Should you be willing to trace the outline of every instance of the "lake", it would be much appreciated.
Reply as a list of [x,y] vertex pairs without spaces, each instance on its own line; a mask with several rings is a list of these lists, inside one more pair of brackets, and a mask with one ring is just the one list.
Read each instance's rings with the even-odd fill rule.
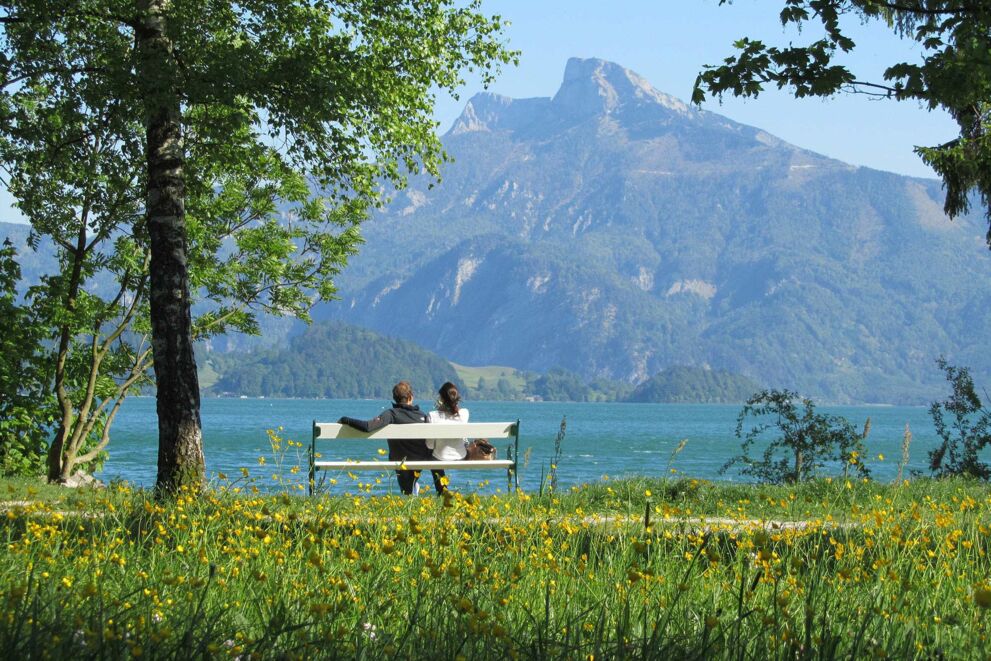
[[[558,475],[561,486],[634,475],[658,477],[670,474],[671,467],[680,474],[705,479],[740,480],[733,472],[720,476],[718,470],[731,457],[739,453],[740,442],[733,434],[741,405],[520,402],[467,402],[472,421],[511,421],[520,419],[520,453],[529,452],[528,463],[520,469],[522,486],[536,491],[553,455],[554,440],[564,416],[568,423]],[[263,484],[269,483],[277,464],[265,431],[282,427],[281,436],[303,443],[301,463],[306,466],[305,452],[311,439],[311,423],[336,421],[341,415],[370,419],[388,405],[380,400],[209,399],[201,402],[207,472],[214,479],[219,472],[234,478],[245,468]],[[860,430],[869,415],[871,423],[867,457],[874,479],[891,480],[896,476],[905,424],[909,423],[913,435],[908,468],[928,472],[928,451],[938,442],[926,407],[832,407],[822,406],[817,411],[845,416]],[[102,480],[122,479],[143,487],[154,484],[157,458],[157,424],[153,397],[135,397],[127,399],[113,427],[108,460],[99,476]],[[504,472],[494,471],[449,471],[455,489],[476,489],[480,480],[492,480],[484,490],[506,487]],[[324,457],[367,459],[375,457],[379,444],[369,442],[341,445],[323,441]],[[378,489],[395,489],[395,480],[389,475]],[[283,461],[284,466],[296,464],[295,449]],[[683,439],[687,439],[684,450],[672,459],[672,453]],[[500,459],[506,457],[504,443],[498,443]],[[360,478],[366,482],[375,475],[366,471]],[[350,487],[338,486],[342,494]]]

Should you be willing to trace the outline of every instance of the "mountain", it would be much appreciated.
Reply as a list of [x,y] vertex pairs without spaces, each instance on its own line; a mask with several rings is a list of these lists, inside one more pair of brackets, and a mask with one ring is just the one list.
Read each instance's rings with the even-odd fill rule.
[[222,375],[212,388],[212,392],[254,396],[347,398],[378,398],[391,399],[391,387],[399,380],[409,380],[420,400],[432,403],[439,386],[448,380],[461,386],[455,370],[447,361],[407,341],[385,337],[373,332],[338,323],[316,323],[291,339],[287,347],[246,353],[214,354],[211,361],[213,368]]
[[758,384],[747,378],[729,372],[679,366],[675,366],[664,370],[638,385],[625,401],[632,402],[732,403],[742,403],[761,390]]
[[338,281],[343,301],[322,307],[317,313],[411,340],[463,365],[496,364],[543,372],[558,366],[584,375],[638,383],[670,366],[681,365],[738,373],[773,388],[788,388],[831,402],[925,402],[941,396],[944,387],[933,359],[939,355],[971,368],[980,380],[991,373],[986,330],[991,319],[991,263],[978,213],[951,223],[942,213],[940,183],[854,166],[793,146],[759,129],[692,108],[619,65],[596,59],[570,59],[559,91],[551,98],[513,99],[490,94],[475,95],[442,141],[452,159],[439,186],[417,178],[364,228],[366,243]]

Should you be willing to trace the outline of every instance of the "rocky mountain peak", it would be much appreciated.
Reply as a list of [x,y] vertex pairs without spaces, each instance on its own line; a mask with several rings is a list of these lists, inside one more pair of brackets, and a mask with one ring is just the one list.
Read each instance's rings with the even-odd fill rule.
[[642,120],[661,121],[665,118],[678,117],[693,118],[700,114],[681,100],[657,90],[645,79],[636,73],[617,64],[597,58],[570,58],[567,63],[562,84],[553,98],[516,99],[486,92],[477,94],[470,99],[461,115],[450,128],[450,135],[481,131],[518,130],[545,122],[550,126],[566,125],[591,117],[611,117],[622,120]]
[[450,128],[449,135],[455,135],[477,131],[517,130],[545,118],[550,105],[550,99],[543,98],[516,99],[492,93],[484,92],[475,95],[470,99],[461,115]]
[[497,124],[500,116],[513,101],[511,98],[486,92],[474,95],[468,102],[461,115],[455,122],[450,131],[454,135],[467,132],[490,130],[490,124]]
[[570,58],[567,63],[562,84],[552,102],[558,109],[575,114],[588,115],[611,114],[624,109],[642,106],[660,106],[669,111],[689,116],[693,111],[682,101],[657,90],[638,74],[615,63],[595,58]]

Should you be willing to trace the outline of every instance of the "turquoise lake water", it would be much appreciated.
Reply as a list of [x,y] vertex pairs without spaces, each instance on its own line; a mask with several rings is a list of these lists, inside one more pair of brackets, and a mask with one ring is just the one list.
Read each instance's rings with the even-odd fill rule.
[[[472,421],[521,421],[520,452],[529,451],[528,464],[521,468],[521,485],[535,491],[552,458],[554,439],[564,416],[568,421],[559,473],[559,484],[565,486],[631,475],[664,476],[673,468],[680,474],[704,479],[739,480],[732,472],[719,476],[720,466],[739,452],[740,442],[734,435],[739,405],[522,402],[467,402]],[[309,445],[312,421],[331,422],[343,415],[370,419],[388,405],[386,401],[250,399],[204,399],[201,407],[208,474],[224,473],[233,478],[245,467],[262,487],[270,483],[276,464],[265,430],[283,427],[282,436]],[[913,433],[908,468],[927,472],[928,452],[938,440],[925,407],[822,407],[816,411],[842,415],[861,430],[868,415],[872,420],[867,448],[873,478],[886,481],[895,478],[906,422]],[[144,487],[154,484],[157,458],[157,424],[153,397],[127,399],[114,425],[108,460],[99,476],[105,481],[119,478]],[[355,443],[323,442],[324,458],[372,459],[381,445],[367,441]],[[495,470],[449,472],[453,487],[476,490],[480,480],[492,481],[484,490],[506,487],[505,474]],[[670,456],[683,438],[687,445],[669,467]],[[395,479],[386,474],[379,489],[395,489]],[[345,493],[353,483],[345,477],[335,489]],[[286,467],[298,462],[291,454],[283,462]],[[362,473],[361,481],[370,481],[376,474]],[[499,442],[500,459],[505,457],[505,443]]]

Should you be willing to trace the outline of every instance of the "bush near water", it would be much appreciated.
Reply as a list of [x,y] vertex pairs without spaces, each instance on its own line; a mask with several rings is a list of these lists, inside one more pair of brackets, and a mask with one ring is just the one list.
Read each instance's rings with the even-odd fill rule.
[[920,480],[889,485],[866,481],[820,480],[787,487],[715,483],[689,479],[608,480],[542,496],[503,494],[441,498],[357,497],[367,487],[342,475],[334,496],[298,497],[302,484],[277,483],[284,492],[262,496],[263,480],[239,475],[200,494],[185,493],[167,504],[126,486],[44,498],[9,486],[2,534],[6,552],[0,558],[0,650],[5,658],[659,658],[975,658],[987,655],[991,611],[991,496],[981,482]]

